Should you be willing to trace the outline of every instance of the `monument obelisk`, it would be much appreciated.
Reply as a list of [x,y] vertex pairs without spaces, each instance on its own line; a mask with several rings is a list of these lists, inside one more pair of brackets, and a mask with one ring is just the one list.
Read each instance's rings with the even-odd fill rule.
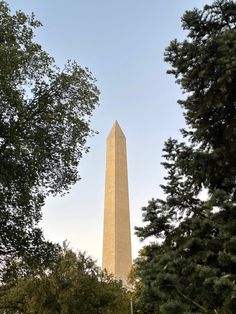
[[127,277],[131,269],[132,262],[131,253],[130,221],[129,206],[128,184],[127,163],[126,142],[126,138],[117,121],[116,120],[107,139],[106,162],[105,202],[104,207],[104,219],[103,242],[103,268],[116,277],[114,278],[121,279],[125,285],[127,282]]

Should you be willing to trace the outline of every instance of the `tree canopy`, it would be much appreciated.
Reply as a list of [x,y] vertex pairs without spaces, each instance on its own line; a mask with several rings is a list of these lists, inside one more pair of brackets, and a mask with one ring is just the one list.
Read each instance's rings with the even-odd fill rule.
[[5,2],[0,0],[0,157],[1,161],[0,166],[0,260],[15,256],[35,256],[36,260],[41,261],[53,251],[56,247],[44,241],[42,232],[37,226],[41,216],[41,209],[44,204],[45,197],[50,194],[54,195],[64,193],[79,179],[78,164],[83,154],[87,152],[86,140],[93,132],[90,127],[90,119],[94,109],[98,104],[99,92],[95,84],[95,80],[87,68],[83,69],[75,62],[69,61],[61,71],[52,59],[34,39],[34,30],[42,25],[33,15],[29,16],[19,10],[13,14]]
[[[65,247],[56,264],[45,272],[32,273],[26,277],[18,276],[13,277],[0,287],[0,313],[9,314],[19,313],[44,314],[89,314],[87,313],[96,314],[100,313],[107,314],[111,313],[122,314],[129,314],[129,295],[122,287],[121,282],[116,281],[100,269],[91,258],[80,252],[76,254]],[[17,263],[14,268],[18,268]]]
[[[157,241],[145,247],[137,260],[135,267],[137,290],[136,299],[143,313],[234,313],[236,306],[236,166],[236,88],[236,3],[230,0],[220,0],[205,6],[202,10],[196,9],[186,11],[182,18],[182,26],[189,33],[183,42],[173,40],[165,52],[165,59],[173,67],[167,72],[174,75],[186,95],[179,103],[183,109],[187,127],[181,132],[187,141],[181,142],[170,138],[165,144],[163,151],[165,160],[162,164],[167,171],[166,184],[162,186],[166,199],[153,199],[142,209],[145,226],[136,230],[138,236],[143,240],[153,236]],[[207,194],[205,198],[200,195]]]

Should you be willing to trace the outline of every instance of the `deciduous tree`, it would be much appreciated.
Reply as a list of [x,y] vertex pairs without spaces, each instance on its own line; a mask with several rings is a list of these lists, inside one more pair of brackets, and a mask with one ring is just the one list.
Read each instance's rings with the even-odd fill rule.
[[129,297],[127,293],[120,282],[115,281],[112,277],[103,272],[95,263],[91,258],[82,253],[77,254],[65,248],[61,254],[58,261],[53,268],[49,268],[47,272],[35,273],[31,273],[31,276],[10,280],[0,287],[0,313],[8,314],[21,313],[60,314],[88,314],[109,313],[124,314],[129,313]]
[[0,1],[0,161],[0,262],[9,257],[28,255],[39,261],[43,261],[53,249],[53,245],[44,241],[42,232],[37,226],[41,216],[41,209],[44,204],[45,197],[50,194],[54,195],[63,193],[69,189],[79,178],[77,167],[83,153],[87,153],[86,140],[93,132],[90,127],[90,118],[98,102],[99,91],[95,85],[95,80],[89,70],[81,68],[76,62],[68,62],[62,70],[55,66],[54,59],[46,53],[39,44],[34,41],[34,30],[42,24],[35,19],[34,15],[28,16],[20,10],[13,15],[5,1]]

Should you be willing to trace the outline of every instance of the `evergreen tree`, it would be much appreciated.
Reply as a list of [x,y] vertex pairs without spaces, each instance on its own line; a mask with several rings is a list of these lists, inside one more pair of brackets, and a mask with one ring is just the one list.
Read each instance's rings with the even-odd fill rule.
[[[137,228],[137,234],[142,240],[153,236],[160,241],[146,246],[136,263],[137,301],[143,304],[149,309],[142,313],[236,313],[236,156],[236,33],[236,2],[229,0],[220,0],[199,10],[186,11],[182,18],[183,28],[188,31],[187,39],[182,42],[175,40],[171,42],[165,53],[165,60],[171,64],[173,68],[167,72],[173,74],[187,96],[184,100],[178,102],[183,107],[187,128],[181,131],[189,144],[181,143],[169,138],[164,147],[164,166],[167,171],[166,182],[162,187],[166,195],[166,199],[152,199],[147,206],[143,208],[143,219],[146,223],[145,227]],[[199,195],[203,191],[208,194],[207,200],[203,200]]]

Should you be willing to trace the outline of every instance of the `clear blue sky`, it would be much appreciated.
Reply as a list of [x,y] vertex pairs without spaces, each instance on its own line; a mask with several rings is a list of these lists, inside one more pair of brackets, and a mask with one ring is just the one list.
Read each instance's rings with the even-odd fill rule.
[[46,238],[59,242],[67,239],[73,248],[85,251],[101,264],[103,216],[104,179],[105,175],[105,146],[106,138],[114,121],[118,120],[127,138],[131,221],[132,227],[133,257],[137,256],[138,250],[141,246],[138,239],[133,235],[133,227],[141,224],[141,207],[146,205],[150,198],[163,196],[159,186],[163,180],[164,172],[160,164],[163,144],[168,137],[180,138],[179,129],[184,126],[182,112],[177,103],[177,99],[183,97],[179,87],[174,83],[174,78],[165,73],[169,66],[163,62],[164,49],[173,38],[183,39],[185,35],[181,28],[181,17],[185,10],[195,7],[201,8],[204,4],[213,2],[208,0],[97,0],[48,0],[20,1],[8,0],[11,10],[20,9],[28,13],[34,12],[43,25],[37,32],[36,40],[41,44],[45,50],[55,58],[57,64],[62,67],[68,59],[75,59],[80,65],[89,67],[96,78],[101,93],[100,106],[94,113],[92,127],[100,133],[89,140],[90,152],[82,158],[79,169],[82,179],[75,185],[67,196],[48,199],[44,208],[42,225]]

